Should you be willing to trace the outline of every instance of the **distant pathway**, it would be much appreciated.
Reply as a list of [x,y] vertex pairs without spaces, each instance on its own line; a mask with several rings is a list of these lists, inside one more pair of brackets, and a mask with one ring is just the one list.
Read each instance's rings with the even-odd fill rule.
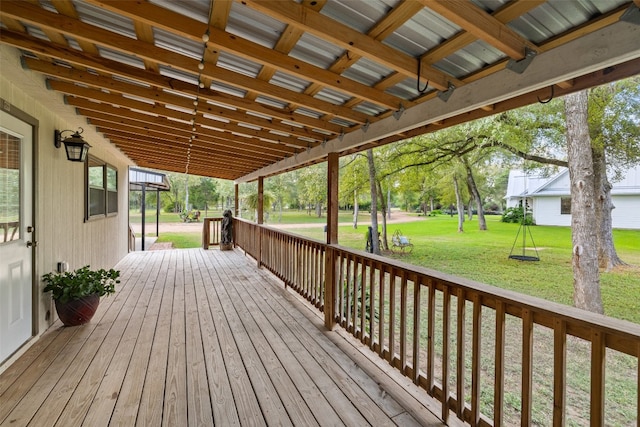
[[[414,222],[423,220],[426,218],[407,214],[405,211],[394,211],[391,215],[391,220],[387,219],[387,224],[392,224]],[[280,229],[301,229],[321,227],[325,224],[321,223],[289,224],[280,224],[276,222],[274,223],[268,223],[269,226]],[[350,226],[354,223],[352,222],[343,222],[339,223],[339,226]],[[369,224],[369,221],[359,221],[359,225],[365,225]],[[378,223],[381,224],[381,219],[379,215],[378,219]]]
[[[185,223],[178,222],[174,223],[160,223],[159,233],[202,233],[203,222],[199,222]],[[410,215],[403,211],[392,211],[391,218],[387,223],[392,224],[412,222],[424,220],[424,217],[419,217],[414,215]],[[306,223],[282,224],[275,222],[269,222],[265,225],[280,229],[301,229],[323,227],[324,223]],[[156,227],[155,223],[146,223],[146,234],[155,233]],[[135,233],[141,233],[141,224],[131,224]],[[341,222],[338,226],[350,226],[353,222]],[[359,225],[365,225],[369,223],[368,221],[359,221]],[[379,215],[379,224],[381,224],[381,219]]]

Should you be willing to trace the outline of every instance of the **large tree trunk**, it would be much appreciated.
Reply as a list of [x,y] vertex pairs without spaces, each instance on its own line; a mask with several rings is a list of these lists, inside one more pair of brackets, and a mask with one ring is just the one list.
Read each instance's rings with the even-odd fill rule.
[[359,205],[358,203],[358,195],[356,190],[354,190],[354,205],[353,224],[353,228],[357,230],[358,224]]
[[453,176],[454,187],[456,198],[457,209],[458,217],[458,232],[463,232],[464,216],[464,206],[461,193],[459,188],[457,175],[455,173]]
[[[382,229],[381,234],[382,232],[381,240],[384,250],[389,250],[387,238],[387,213],[389,209],[387,203],[382,203],[381,206]],[[380,181],[377,181],[378,194],[380,198],[380,200],[384,200],[384,194],[381,185]]]
[[599,228],[597,236],[598,242],[598,252],[599,266],[607,271],[618,265],[622,265],[626,264],[618,257],[613,241],[612,212],[614,208],[611,198],[611,190],[612,186],[608,180],[606,173],[606,160],[604,146],[593,146],[592,149],[595,191],[595,208],[597,224],[599,224]]
[[377,201],[376,178],[376,172],[372,149],[367,149],[367,155],[369,170],[369,177],[371,197],[371,218],[372,234],[371,232],[373,253],[380,255],[377,214]]
[[600,290],[597,241],[598,227],[595,205],[595,187],[591,143],[588,131],[587,108],[587,95],[585,90],[565,96],[565,111],[567,127],[568,160],[571,186],[571,194],[572,238],[573,254],[572,259],[574,283],[574,305],[579,308],[598,313],[603,313],[603,307]]
[[475,181],[471,167],[465,158],[464,163],[466,171],[466,178],[468,187],[477,207],[477,211],[479,230],[487,230],[487,226],[482,204],[482,199]]

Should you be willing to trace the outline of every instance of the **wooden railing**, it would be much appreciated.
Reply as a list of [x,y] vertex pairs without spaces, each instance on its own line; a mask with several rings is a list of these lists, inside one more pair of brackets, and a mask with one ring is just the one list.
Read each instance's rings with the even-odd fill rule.
[[[334,245],[330,245],[242,221],[236,221],[237,244],[317,307],[326,312],[340,325],[441,402],[441,417],[446,422],[452,415],[473,425],[486,426],[510,424],[532,425],[539,406],[546,407],[548,418],[542,424],[562,425],[575,414],[566,409],[577,400],[584,401],[591,425],[606,425],[605,384],[613,388],[624,381],[635,383],[635,396],[640,396],[640,325],[614,319],[389,259]],[[629,399],[636,408],[634,413],[640,421],[640,397]]]
[[135,246],[136,240],[135,233],[131,227],[130,225],[129,227],[128,240],[128,246],[129,252],[134,252],[136,249],[136,244]]
[[203,248],[207,249],[211,246],[220,244],[221,231],[221,227],[222,217],[208,217],[203,219],[203,229],[202,240]]

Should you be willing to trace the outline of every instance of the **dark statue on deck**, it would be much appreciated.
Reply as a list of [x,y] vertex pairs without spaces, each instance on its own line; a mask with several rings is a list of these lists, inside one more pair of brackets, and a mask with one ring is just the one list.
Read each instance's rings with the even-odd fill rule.
[[232,250],[233,231],[232,230],[232,211],[228,209],[223,212],[223,218],[221,224],[221,231],[220,250]]

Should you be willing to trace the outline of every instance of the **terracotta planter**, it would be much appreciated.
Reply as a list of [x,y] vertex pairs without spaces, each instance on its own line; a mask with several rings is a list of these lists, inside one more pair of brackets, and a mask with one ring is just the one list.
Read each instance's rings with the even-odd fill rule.
[[65,303],[60,303],[57,299],[55,302],[56,310],[60,319],[65,326],[75,326],[84,324],[89,322],[97,310],[99,304],[100,298],[97,293],[78,299],[69,301]]
[[233,250],[233,244],[231,243],[220,243],[220,250],[224,251],[228,251]]

